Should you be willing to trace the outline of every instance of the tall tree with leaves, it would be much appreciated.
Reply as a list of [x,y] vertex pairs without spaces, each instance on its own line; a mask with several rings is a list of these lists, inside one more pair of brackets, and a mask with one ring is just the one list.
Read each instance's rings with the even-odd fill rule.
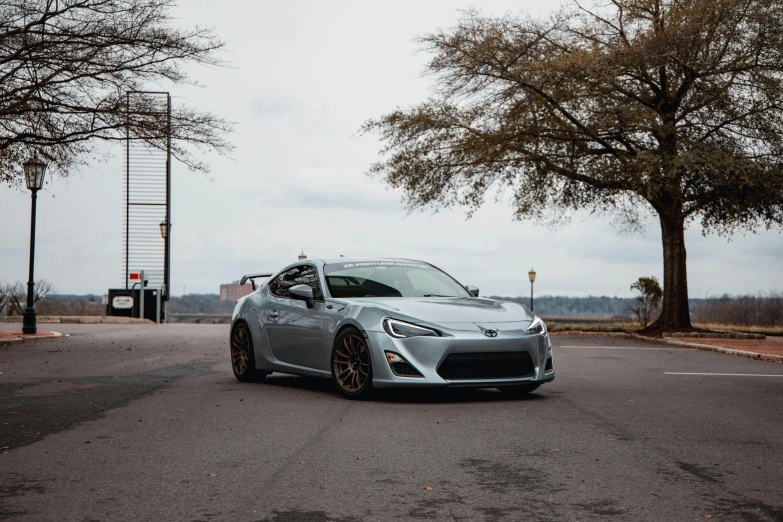
[[[193,83],[183,68],[185,64],[222,65],[217,53],[224,47],[210,28],[177,29],[170,13],[174,0],[0,0],[0,182],[19,184],[22,178],[21,162],[36,154],[45,157],[56,174],[66,175],[92,152],[97,142],[131,138],[162,149],[166,146],[168,123],[143,102],[136,102],[130,115],[126,109],[126,93],[138,90],[161,90],[161,86]],[[179,103],[172,107],[171,131],[173,155],[193,169],[207,171],[207,166],[193,155],[193,146],[225,153],[232,149],[225,136],[233,126],[220,117]]]
[[687,225],[698,220],[705,232],[730,233],[783,225],[783,2],[772,0],[611,0],[589,9],[576,5],[562,9],[549,19],[485,16],[470,10],[454,28],[421,37],[422,48],[432,54],[427,69],[437,81],[433,96],[421,105],[396,111],[365,123],[364,131],[379,133],[384,142],[383,158],[370,169],[390,186],[401,189],[412,208],[464,205],[475,211],[492,188],[512,193],[516,218],[559,219],[578,209],[615,213],[627,226],[638,227],[648,213],[656,214],[662,231],[664,298],[656,328],[690,327],[684,231]]

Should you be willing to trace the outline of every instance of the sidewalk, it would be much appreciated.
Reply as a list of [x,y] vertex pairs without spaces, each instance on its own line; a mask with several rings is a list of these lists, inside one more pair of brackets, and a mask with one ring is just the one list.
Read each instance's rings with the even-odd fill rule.
[[733,339],[701,339],[694,342],[702,343],[716,346],[729,349],[746,351],[763,354],[783,356],[783,337],[778,337],[768,336],[763,340]]
[[783,337],[773,337],[767,336],[767,338],[762,340],[742,339],[715,339],[711,338],[705,339],[675,339],[678,341],[688,343],[706,344],[720,348],[725,348],[729,350],[738,350],[769,355],[774,355],[783,356]]
[[62,336],[62,334],[58,332],[44,331],[39,331],[35,334],[24,334],[20,331],[10,331],[0,330],[0,344],[22,342],[32,340],[48,339]]

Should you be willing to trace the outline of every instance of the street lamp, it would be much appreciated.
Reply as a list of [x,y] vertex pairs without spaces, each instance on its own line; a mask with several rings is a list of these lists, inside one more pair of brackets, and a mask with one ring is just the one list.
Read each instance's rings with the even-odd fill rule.
[[36,216],[37,193],[43,186],[45,173],[47,165],[38,159],[32,159],[23,164],[27,188],[31,191],[31,226],[29,264],[29,277],[27,285],[27,301],[25,310],[23,316],[23,334],[37,334],[36,316],[34,305],[34,259]]
[[171,226],[171,224],[164,221],[159,224],[161,236],[164,240],[166,240],[168,235],[168,231]]
[[536,273],[534,269],[531,266],[531,270],[528,273],[529,279],[531,284],[530,303],[530,308],[532,312],[534,308],[533,291],[533,285],[536,277]]

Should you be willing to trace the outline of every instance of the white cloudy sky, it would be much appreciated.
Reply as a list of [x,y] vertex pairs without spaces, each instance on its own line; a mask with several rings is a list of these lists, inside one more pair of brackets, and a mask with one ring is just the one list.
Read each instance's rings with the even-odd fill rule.
[[[375,138],[355,135],[363,122],[400,106],[410,106],[427,98],[432,79],[419,75],[428,56],[416,52],[415,36],[453,23],[469,0],[316,1],[183,0],[175,13],[183,26],[212,25],[228,45],[228,70],[196,69],[192,72],[205,88],[174,88],[172,95],[237,122],[234,158],[207,157],[213,166],[212,181],[175,163],[173,178],[172,293],[217,292],[219,285],[252,271],[277,269],[294,260],[301,249],[310,257],[363,256],[402,256],[432,261],[463,282],[479,286],[484,294],[518,295],[528,293],[527,272],[532,265],[538,270],[537,294],[628,295],[631,282],[640,276],[662,274],[660,236],[653,221],[646,235],[619,235],[607,219],[576,215],[571,225],[553,232],[536,224],[513,222],[511,208],[490,202],[469,221],[462,210],[407,215],[398,196],[364,174],[380,148]],[[122,148],[114,148],[108,161],[94,164],[69,180],[53,180],[39,197],[36,275],[54,282],[61,293],[100,293],[122,284]],[[783,289],[783,236],[773,231],[727,241],[715,236],[704,238],[697,227],[688,231],[690,296]],[[29,193],[0,186],[0,211],[5,224],[0,231],[0,280],[26,280],[28,245]],[[483,11],[500,14],[510,11],[545,15],[554,3],[539,0],[481,0]]]

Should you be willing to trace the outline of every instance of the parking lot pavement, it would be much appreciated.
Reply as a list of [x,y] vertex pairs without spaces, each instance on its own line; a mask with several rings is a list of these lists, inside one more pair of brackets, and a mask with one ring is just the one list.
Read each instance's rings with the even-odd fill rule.
[[783,440],[783,365],[614,338],[553,336],[557,379],[525,399],[509,400],[494,390],[385,391],[369,401],[349,401],[334,394],[328,382],[274,374],[263,383],[241,384],[233,379],[228,361],[227,326],[177,325],[60,325],[59,330],[70,337],[0,347],[0,448],[0,502],[0,520],[202,520],[331,521],[408,519],[569,520],[617,519],[672,520],[783,520]]

